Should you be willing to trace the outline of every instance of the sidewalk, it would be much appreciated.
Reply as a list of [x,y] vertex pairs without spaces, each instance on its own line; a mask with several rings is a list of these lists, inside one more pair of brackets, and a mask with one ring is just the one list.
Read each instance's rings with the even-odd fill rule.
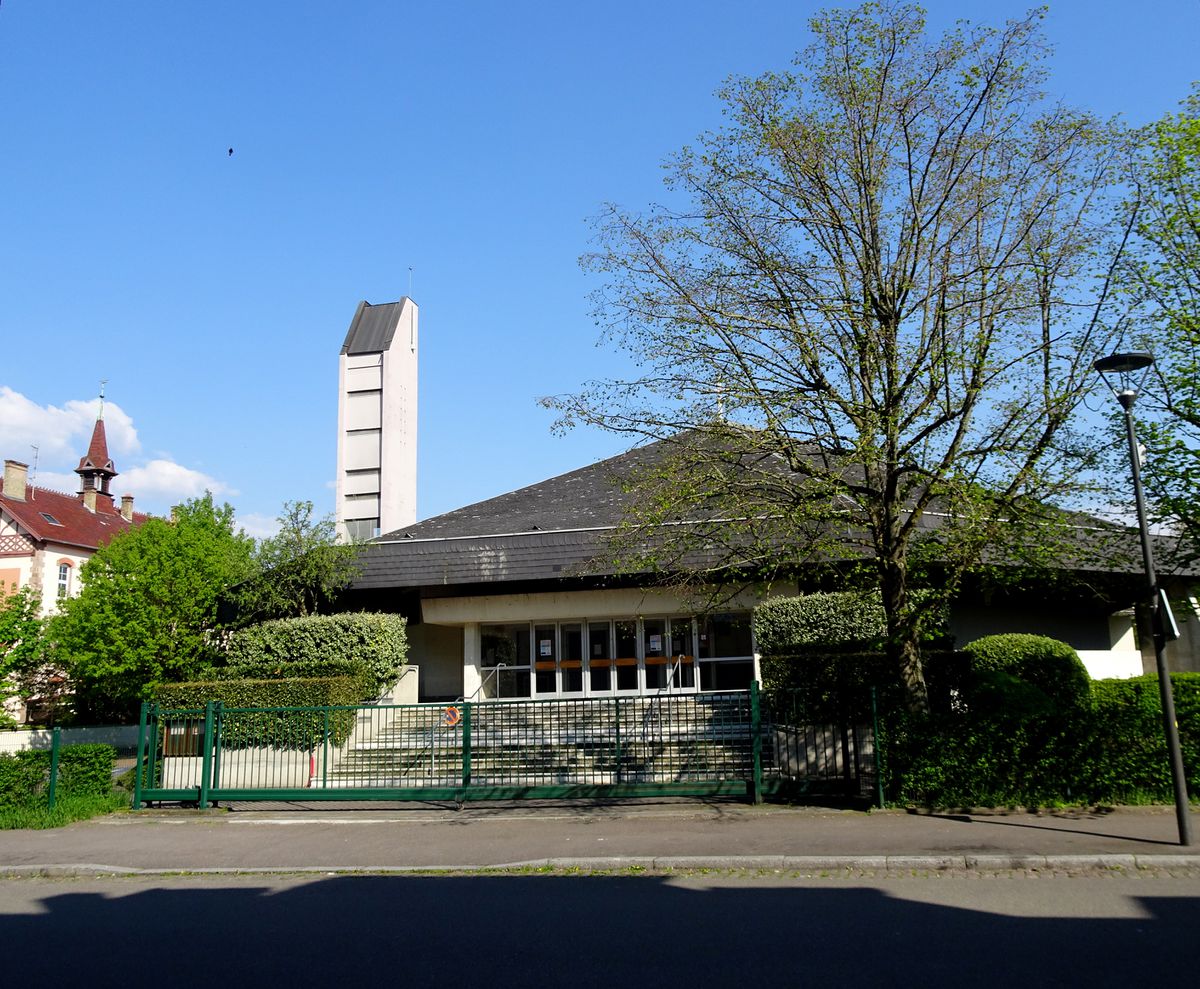
[[[88,821],[57,830],[0,832],[0,878],[27,875],[88,875],[102,873],[408,871],[540,868],[612,870],[690,868],[828,870],[1200,868],[1200,846],[1179,847],[1174,810],[1168,807],[1031,813],[929,813],[840,811],[820,808],[754,807],[742,803],[664,800],[643,802],[470,804],[460,810],[433,804],[320,806],[241,804],[230,810],[147,810]],[[1200,834],[1200,814],[1193,812],[1193,831]]]

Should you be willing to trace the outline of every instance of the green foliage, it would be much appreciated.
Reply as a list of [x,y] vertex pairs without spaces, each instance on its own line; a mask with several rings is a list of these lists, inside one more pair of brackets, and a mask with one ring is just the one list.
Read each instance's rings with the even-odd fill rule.
[[[1091,678],[1075,650],[1066,643],[1047,637],[1028,634],[1010,633],[985,636],[965,646],[963,651],[967,658],[969,675],[974,675],[975,684],[968,684],[968,689],[983,689],[994,694],[1003,675],[1037,688],[1053,705],[1065,708],[1085,706],[1090,700]],[[1025,700],[1036,707],[1042,702],[1024,691]],[[1008,704],[1016,700],[1009,687]]]
[[[878,593],[830,592],[766,601],[755,609],[753,620],[755,640],[762,656],[760,666],[766,690],[799,690],[813,715],[836,715],[849,709],[862,710],[871,687],[878,688],[887,699],[893,698],[899,682],[894,664],[886,655],[887,619]],[[915,604],[926,609],[922,643],[927,678],[932,686],[940,686],[940,670],[948,663],[944,655],[949,638],[945,625],[944,610],[937,601],[914,593]]]
[[256,576],[237,588],[232,594],[243,621],[260,621],[265,618],[301,617],[315,613],[335,600],[338,594],[350,584],[359,571],[357,545],[336,542],[336,529],[332,517],[313,518],[314,507],[311,501],[285,502],[278,520],[280,528],[276,535],[260,542],[255,553]]
[[[105,797],[112,789],[112,774],[115,761],[115,751],[111,746],[102,744],[63,745],[59,753],[59,775],[56,796]],[[47,749],[0,755],[0,811],[46,804],[52,755]]]
[[1146,462],[1145,481],[1161,516],[1190,536],[1192,554],[1200,553],[1200,370],[1200,84],[1182,102],[1180,109],[1143,129],[1138,143],[1131,207],[1136,235],[1131,261],[1124,269],[1124,289],[1141,308],[1140,319],[1153,327],[1141,345],[1153,351],[1156,359],[1155,374],[1138,406],[1141,437],[1153,452]]
[[177,509],[173,521],[155,518],[116,536],[81,567],[83,590],[79,596],[64,603],[63,612],[50,621],[55,661],[66,667],[76,685],[79,707],[92,717],[119,720],[130,716],[139,700],[151,696],[155,684],[189,679],[201,667],[217,624],[216,605],[223,590],[249,574],[252,539],[235,530],[232,507],[215,507],[210,493]]
[[1074,417],[1095,378],[1091,363],[1117,335],[1110,275],[1125,232],[1112,219],[1124,135],[1115,127],[1044,96],[1042,11],[996,25],[960,24],[937,36],[913,3],[867,3],[819,11],[812,19],[813,44],[796,56],[793,70],[730,79],[720,92],[725,121],[667,163],[668,203],[645,210],[606,209],[585,266],[598,275],[596,321],[634,364],[623,380],[594,382],[577,395],[548,397],[563,429],[580,422],[667,445],[672,454],[637,477],[623,570],[680,573],[697,582],[786,578],[830,559],[868,573],[887,613],[887,650],[914,706],[925,707],[920,616],[910,597],[920,578],[941,570],[936,592],[953,594],[961,579],[988,559],[1041,558],[1047,542],[1040,506],[1083,494],[1094,477],[1086,469],[1103,438],[1073,429]]
[[57,798],[53,810],[44,804],[22,805],[5,808],[0,806],[0,830],[25,829],[44,829],[60,827],[79,821],[130,808],[130,794],[126,792],[111,791],[102,795],[87,794],[81,795],[67,795]]
[[[340,744],[347,739],[354,726],[357,707],[362,700],[363,682],[355,677],[337,676],[305,679],[240,679],[161,685],[154,700],[163,710],[202,714],[208,701],[220,702],[228,709],[252,709],[226,712],[221,729],[222,745],[228,747],[261,746],[301,749],[310,748],[322,742],[327,723],[333,744]],[[319,708],[337,705],[346,709],[331,712],[327,720],[323,710],[281,711],[277,708]]]
[[231,670],[255,670],[272,669],[281,664],[304,663],[302,676],[311,671],[321,671],[320,675],[328,675],[336,668],[345,671],[349,663],[366,673],[368,694],[377,696],[397,682],[407,659],[406,623],[402,616],[383,613],[346,613],[326,616],[315,615],[270,621],[236,631],[230,635],[224,653],[224,661]]
[[756,644],[763,655],[791,655],[813,650],[827,653],[839,650],[869,651],[882,649],[887,632],[886,615],[878,595],[834,592],[811,594],[799,597],[769,600],[759,605],[753,614],[753,627]]
[[[1092,683],[1092,704],[1065,708],[1041,707],[1019,702],[1008,708],[990,705],[985,712],[967,711],[933,715],[915,715],[899,709],[886,715],[881,726],[887,792],[893,801],[930,806],[1028,806],[1138,802],[1172,802],[1173,793],[1155,676]],[[1171,676],[1189,792],[1200,791],[1200,674],[1176,673]]]
[[[10,594],[7,588],[0,587],[0,696],[23,692],[22,687],[26,680],[34,676],[44,660],[43,620],[40,615],[40,596],[32,586],[26,586]],[[13,720],[0,707],[0,726]]]

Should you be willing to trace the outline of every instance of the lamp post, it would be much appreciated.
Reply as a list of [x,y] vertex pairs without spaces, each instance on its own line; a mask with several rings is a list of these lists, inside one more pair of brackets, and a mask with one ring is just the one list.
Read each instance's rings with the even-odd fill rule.
[[1166,665],[1165,650],[1169,629],[1173,631],[1174,625],[1165,596],[1158,588],[1140,470],[1140,457],[1132,412],[1142,380],[1155,359],[1148,352],[1128,352],[1113,354],[1095,361],[1093,366],[1113,391],[1123,411],[1128,442],[1148,599],[1151,610],[1154,646],[1164,729],[1171,768],[1180,845],[1192,845],[1190,812],[1171,682]]

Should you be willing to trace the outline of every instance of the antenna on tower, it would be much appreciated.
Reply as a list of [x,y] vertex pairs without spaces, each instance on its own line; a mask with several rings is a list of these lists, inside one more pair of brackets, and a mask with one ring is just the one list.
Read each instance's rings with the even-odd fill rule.
[[[410,304],[409,314],[410,312],[410,351],[415,353],[415,335],[413,311]],[[408,266],[409,279],[408,296],[411,304],[413,275],[413,266]]]
[[40,449],[38,445],[30,445],[33,452],[33,458],[32,470],[30,474],[29,485],[29,490],[31,501],[35,495],[35,487],[38,468],[39,454]]
[[103,419],[104,405],[105,389],[108,379],[101,379],[100,384],[99,403],[99,409],[97,419],[101,420]]

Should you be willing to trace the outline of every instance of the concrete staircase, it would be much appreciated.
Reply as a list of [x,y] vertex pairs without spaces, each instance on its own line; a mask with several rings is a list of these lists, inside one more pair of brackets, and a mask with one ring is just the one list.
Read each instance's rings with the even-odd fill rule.
[[[749,779],[753,758],[748,697],[743,694],[663,695],[653,697],[535,702],[490,702],[471,705],[471,782],[473,786],[507,786],[679,782]],[[463,782],[463,724],[449,725],[445,706],[424,705],[383,710],[361,723],[325,773],[318,773],[313,785],[335,787],[458,787]],[[771,745],[763,744],[764,763],[771,761]]]

